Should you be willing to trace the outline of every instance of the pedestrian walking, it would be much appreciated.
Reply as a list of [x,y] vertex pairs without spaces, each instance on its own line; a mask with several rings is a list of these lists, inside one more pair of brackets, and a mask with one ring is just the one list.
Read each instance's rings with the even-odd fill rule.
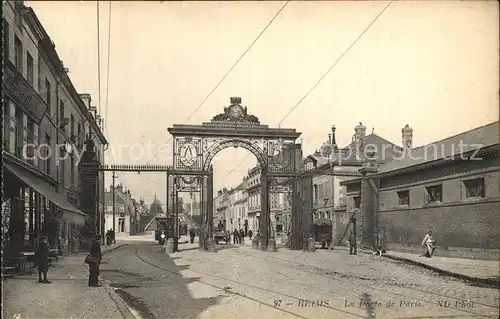
[[350,255],[357,255],[357,247],[356,234],[356,230],[355,228],[356,222],[355,218],[351,218],[350,222],[351,224],[349,227],[349,237],[348,235],[349,247]]
[[89,266],[89,276],[88,285],[92,287],[98,287],[102,286],[98,283],[99,267],[101,262],[102,256],[100,243],[101,235],[96,235],[94,240],[93,240],[91,245],[90,252],[85,261]]
[[421,244],[424,248],[425,250],[424,254],[421,256],[424,256],[428,258],[431,258],[435,250],[435,241],[432,236],[432,231],[429,231],[424,237]]
[[236,228],[233,232],[233,244],[239,244],[239,233],[237,229]]
[[190,243],[194,243],[194,241],[196,233],[194,229],[192,227],[189,232],[190,236]]
[[[36,259],[38,267],[38,276],[39,278],[38,283],[44,283],[48,284],[52,283],[47,279],[47,274],[49,266],[49,260],[50,248],[48,243],[48,239],[46,236],[42,236],[36,253]],[[43,275],[43,281],[42,278],[42,273]]]
[[239,234],[239,242],[240,244],[244,244],[244,242],[245,234],[243,229],[240,229]]
[[251,241],[253,233],[252,230],[249,230],[248,232],[248,236]]

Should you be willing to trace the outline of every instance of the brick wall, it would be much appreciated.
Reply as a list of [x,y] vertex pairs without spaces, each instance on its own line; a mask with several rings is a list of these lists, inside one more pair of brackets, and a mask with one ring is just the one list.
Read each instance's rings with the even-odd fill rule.
[[498,232],[499,218],[499,200],[483,201],[483,202],[454,205],[445,205],[416,209],[385,211],[379,212],[379,230],[383,237],[385,247],[390,250],[395,249],[410,252],[422,252],[420,244],[426,232],[431,229],[439,247],[435,255],[462,257],[484,258],[489,252],[483,250],[490,250],[490,257],[498,256],[497,250],[500,245],[500,236]]

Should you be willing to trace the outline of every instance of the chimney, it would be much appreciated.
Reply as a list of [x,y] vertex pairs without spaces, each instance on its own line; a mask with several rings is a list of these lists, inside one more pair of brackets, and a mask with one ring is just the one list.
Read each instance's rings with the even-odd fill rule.
[[401,130],[402,134],[402,145],[403,149],[412,149],[413,130],[407,123],[404,128]]
[[360,123],[355,127],[355,139],[356,141],[365,136],[366,132],[366,126],[363,125],[362,122],[358,122]]
[[333,125],[331,128],[331,144],[335,149],[337,146],[336,141],[335,130],[336,132],[336,127]]

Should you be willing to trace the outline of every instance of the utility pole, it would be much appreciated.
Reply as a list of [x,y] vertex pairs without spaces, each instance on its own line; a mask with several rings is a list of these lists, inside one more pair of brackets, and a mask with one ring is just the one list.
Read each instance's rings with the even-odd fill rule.
[[113,228],[112,226],[113,233],[114,237],[113,235],[114,244],[116,244],[115,224],[115,178],[119,177],[115,175],[115,171],[113,171],[112,174],[112,178],[113,190],[112,194],[113,198]]

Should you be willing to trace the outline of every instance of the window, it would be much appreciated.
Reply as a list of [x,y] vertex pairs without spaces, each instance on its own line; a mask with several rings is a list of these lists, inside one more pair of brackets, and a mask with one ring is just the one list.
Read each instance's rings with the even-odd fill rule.
[[314,196],[314,200],[317,201],[319,198],[318,185],[314,184],[316,185],[313,185]]
[[81,125],[79,122],[77,125],[77,144],[80,145],[81,141]]
[[409,191],[399,191],[401,192],[397,192],[398,198],[398,204],[400,205],[404,205],[409,206],[409,199],[410,201],[409,195]]
[[60,102],[59,111],[59,123],[60,127],[64,132],[65,130],[65,125],[64,120],[65,122],[65,115],[64,104],[61,100]]
[[32,56],[27,52],[27,79],[28,83],[32,86],[34,86],[34,61]]
[[464,184],[466,189],[466,198],[484,198],[485,196],[485,187],[484,178],[478,178],[474,179],[463,181]]
[[425,203],[429,203],[440,202],[442,201],[442,185],[434,185],[436,186],[432,186],[426,187],[426,196]]
[[70,138],[73,138],[74,134],[74,127],[75,121],[74,116],[75,115],[71,114],[70,119]]
[[50,136],[46,135],[45,137],[45,141],[46,147],[42,148],[44,150],[43,153],[45,154],[43,154],[45,162],[45,169],[46,173],[50,175],[51,173],[51,161],[48,155],[49,155],[49,149],[47,149],[51,147],[51,140]]
[[70,165],[71,165],[70,169],[71,177],[71,185],[74,186],[75,186],[75,163],[73,155],[71,155],[70,160]]
[[10,113],[9,102],[4,96],[3,107],[3,129],[4,127],[3,144],[4,150],[8,151],[9,150],[10,140],[10,128],[11,122]]
[[21,72],[22,72],[23,51],[23,48],[21,40],[16,36],[15,39],[15,65],[17,69]]
[[22,113],[16,110],[15,131],[15,153],[17,157],[20,157],[23,144],[23,128]]
[[[28,145],[33,145],[34,141],[34,124],[32,120],[28,118],[27,127],[27,141]],[[27,148],[28,164],[29,162],[32,166],[34,163],[33,159],[34,151],[34,147],[32,146]]]
[[65,185],[65,164],[64,160],[65,156],[65,150],[62,148],[61,147],[59,151],[60,153],[60,158],[59,162],[60,172],[60,183],[63,188]]
[[3,20],[3,57],[4,61],[8,61],[10,56],[10,26],[8,22],[4,19]]
[[355,196],[354,198],[353,196],[354,204],[354,208],[358,208],[358,209],[360,208],[361,200],[360,196]]
[[49,118],[51,118],[52,114],[51,103],[51,85],[47,78],[46,80],[45,78],[46,101],[47,105],[47,113]]

